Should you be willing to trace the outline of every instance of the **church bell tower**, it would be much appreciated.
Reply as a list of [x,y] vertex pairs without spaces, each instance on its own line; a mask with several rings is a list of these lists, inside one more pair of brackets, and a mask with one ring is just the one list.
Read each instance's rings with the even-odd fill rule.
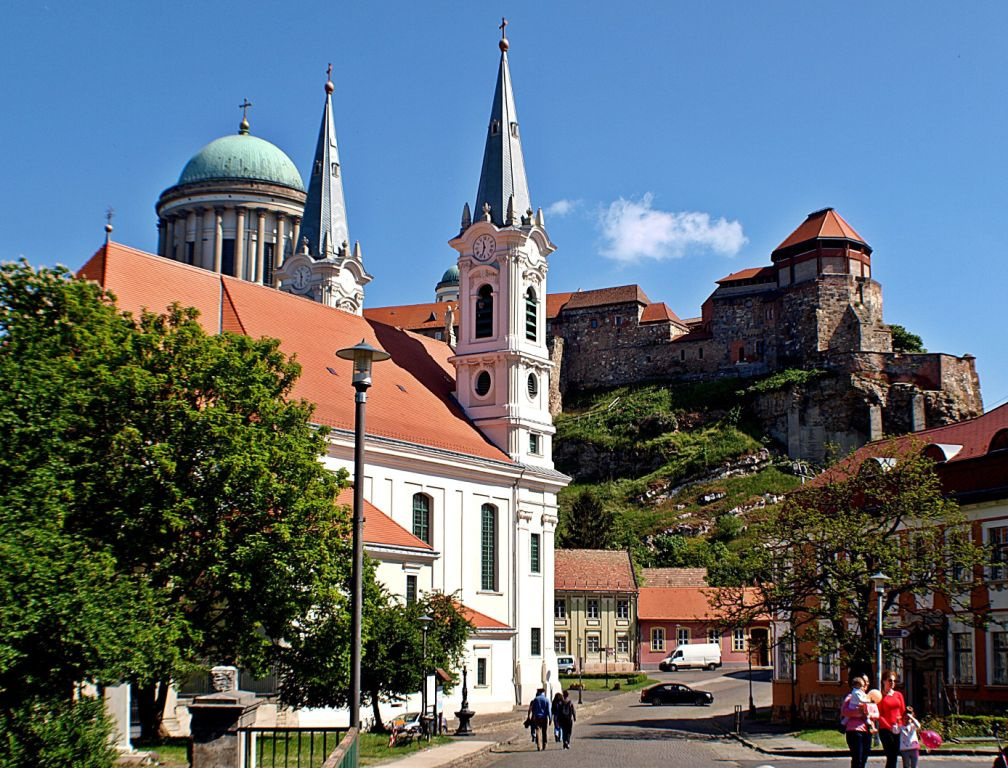
[[498,76],[488,126],[481,174],[474,209],[464,206],[460,234],[448,243],[459,253],[459,336],[452,361],[456,369],[456,397],[474,423],[501,449],[520,463],[552,469],[551,443],[554,429],[549,411],[550,378],[553,372],[546,345],[546,290],[547,258],[555,249],[546,232],[542,210],[532,213],[507,54],[509,46],[502,21]]

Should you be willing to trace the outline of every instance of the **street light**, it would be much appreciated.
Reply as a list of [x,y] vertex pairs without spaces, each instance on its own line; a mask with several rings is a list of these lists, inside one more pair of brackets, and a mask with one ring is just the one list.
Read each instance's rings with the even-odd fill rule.
[[883,663],[882,654],[882,644],[883,636],[882,631],[883,609],[883,597],[885,589],[885,584],[890,578],[880,571],[870,577],[875,586],[875,590],[877,599],[877,627],[876,648],[877,652],[876,656],[877,666],[877,689],[882,691],[882,667]]
[[337,357],[353,361],[352,385],[356,391],[355,404],[354,481],[352,531],[352,548],[353,552],[351,598],[351,656],[350,727],[360,728],[361,672],[362,579],[363,565],[363,509],[365,413],[366,391],[371,385],[371,364],[389,359],[390,355],[384,351],[370,346],[363,339],[357,346],[337,350]]
[[423,640],[422,653],[422,689],[421,694],[422,708],[421,722],[425,722],[427,715],[427,638],[430,625],[434,618],[429,615],[425,614],[418,618],[421,624]]

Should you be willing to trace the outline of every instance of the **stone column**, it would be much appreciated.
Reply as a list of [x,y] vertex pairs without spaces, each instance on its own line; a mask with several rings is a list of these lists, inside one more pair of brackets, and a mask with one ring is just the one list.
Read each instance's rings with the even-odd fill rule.
[[300,231],[301,219],[298,217],[293,217],[292,224],[292,254],[297,254],[300,250]]
[[204,225],[204,214],[210,209],[198,209],[195,213],[194,254],[194,261],[197,266],[209,270],[212,266],[212,262],[208,257],[203,243]]
[[157,254],[163,257],[166,256],[165,244],[166,240],[165,234],[167,223],[165,218],[160,218],[158,224],[158,241]]
[[266,211],[263,209],[257,209],[257,215],[258,219],[257,224],[257,244],[256,253],[255,270],[253,278],[256,283],[263,284],[264,270],[265,238],[265,225]]
[[164,236],[165,248],[165,252],[163,255],[170,259],[176,259],[175,242],[175,216],[166,216],[164,220],[165,224]]
[[259,704],[254,694],[237,691],[224,691],[195,697],[188,708],[191,715],[190,729],[192,745],[191,752],[191,768],[243,768],[242,758],[245,746],[245,735],[238,729],[253,726]]
[[213,258],[212,267],[214,272],[219,274],[221,272],[222,262],[223,220],[223,209],[219,208],[214,208],[214,228],[213,251]]
[[[279,268],[283,265],[285,256],[285,237],[286,233],[285,229],[286,221],[286,217],[282,214],[277,214],[277,232],[274,253],[274,276]],[[278,281],[275,276],[273,279],[273,287],[278,287]]]
[[246,210],[239,206],[236,210],[236,233],[235,246],[234,269],[234,276],[239,279],[244,279],[245,233],[245,220]]

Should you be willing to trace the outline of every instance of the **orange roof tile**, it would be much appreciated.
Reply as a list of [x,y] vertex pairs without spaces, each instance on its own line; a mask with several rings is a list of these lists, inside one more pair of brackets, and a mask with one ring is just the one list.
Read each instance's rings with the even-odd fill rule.
[[745,280],[764,279],[767,281],[776,281],[777,271],[775,267],[756,267],[754,268],[749,268],[732,273],[716,282],[720,284]]
[[663,302],[648,304],[643,311],[640,320],[641,323],[650,323],[667,321],[675,323],[685,328],[685,323]]
[[490,617],[465,605],[459,604],[459,609],[462,614],[476,629],[507,630],[512,629],[508,625]]
[[707,587],[707,568],[643,568],[641,572],[643,584],[649,587]]
[[576,292],[571,294],[564,308],[569,309],[583,308],[633,302],[645,305],[652,303],[637,284],[628,285]]
[[104,287],[116,294],[119,308],[136,312],[143,306],[159,312],[175,301],[185,306],[195,306],[201,311],[201,322],[208,332],[217,332],[222,317],[224,326],[255,338],[266,336],[281,339],[281,349],[300,363],[303,372],[290,395],[316,404],[313,421],[352,433],[354,426],[354,399],[351,384],[351,362],[335,357],[335,351],[364,340],[387,351],[393,359],[375,365],[372,389],[368,392],[367,434],[511,464],[509,456],[492,444],[469,420],[454,398],[454,367],[447,361],[453,352],[446,344],[267,287],[219,275],[113,243],[103,251],[104,268],[93,258],[79,273],[83,278],[100,273]]
[[556,317],[563,307],[573,294],[570,292],[555,293],[547,294],[546,315],[548,320]]
[[[641,587],[638,596],[637,614],[640,620],[701,620],[718,618],[719,612],[710,603],[710,597],[714,589],[707,587]],[[755,603],[755,591],[747,588],[746,592]]]
[[776,251],[816,239],[843,239],[855,241],[867,245],[863,238],[832,208],[825,208],[809,214],[805,221],[786,238],[775,250]]
[[[372,544],[419,549],[433,552],[432,547],[397,523],[388,515],[364,499],[364,511],[363,542]],[[346,487],[337,495],[336,504],[345,505],[352,508],[353,500],[353,487]]]
[[637,592],[637,583],[628,551],[618,550],[557,549],[554,552],[554,589],[568,591],[600,591]]
[[455,322],[458,323],[458,309],[457,302],[437,302],[433,303],[372,308],[364,309],[364,317],[369,320],[400,328],[411,330],[432,328],[443,329],[445,322],[445,315],[449,306],[453,305],[455,312]]

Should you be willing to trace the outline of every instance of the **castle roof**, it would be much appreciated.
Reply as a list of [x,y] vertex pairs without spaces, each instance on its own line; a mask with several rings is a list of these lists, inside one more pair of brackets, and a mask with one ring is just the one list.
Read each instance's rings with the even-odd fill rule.
[[636,592],[638,587],[629,553],[621,550],[563,549],[555,549],[554,554],[554,590],[577,591]]
[[797,228],[774,250],[774,254],[780,251],[821,239],[844,240],[856,243],[865,247],[870,254],[871,249],[860,235],[831,207],[827,207],[809,214],[804,222]]
[[546,313],[547,319],[552,319],[556,317],[573,294],[572,292],[561,292],[559,293],[548,293],[546,303]]
[[747,281],[776,281],[777,278],[776,271],[773,267],[756,267],[741,270],[730,274],[716,281],[720,285],[728,283]]
[[685,328],[686,324],[663,302],[658,302],[647,305],[644,309],[640,319],[641,324],[648,323],[654,323],[667,321],[675,323]]
[[354,427],[354,400],[351,389],[351,361],[336,358],[335,350],[357,344],[361,339],[388,352],[392,359],[376,365],[368,404],[367,435],[510,465],[514,462],[488,440],[471,422],[454,398],[454,367],[447,361],[453,352],[447,344],[274,289],[206,271],[111,242],[99,249],[77,274],[82,278],[96,280],[116,295],[118,308],[136,313],[145,308],[161,313],[174,302],[200,309],[199,323],[210,333],[226,330],[254,337],[278,337],[282,352],[297,359],[303,370],[290,395],[316,404],[313,421],[352,434]]
[[563,306],[564,309],[578,309],[628,303],[638,303],[646,306],[652,303],[640,287],[636,284],[583,291],[578,291],[571,294]]

